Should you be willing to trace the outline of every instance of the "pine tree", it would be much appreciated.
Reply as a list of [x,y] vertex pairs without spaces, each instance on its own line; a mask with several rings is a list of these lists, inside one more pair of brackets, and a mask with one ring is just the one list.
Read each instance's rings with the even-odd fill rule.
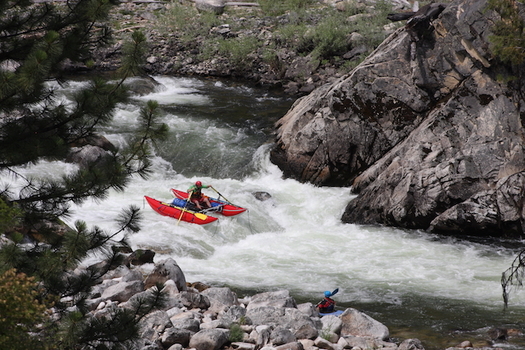
[[[104,273],[122,260],[118,247],[126,245],[126,238],[116,241],[117,234],[137,232],[140,228],[140,213],[137,207],[126,208],[117,220],[120,228],[115,232],[106,232],[96,227],[89,229],[84,222],[76,222],[75,227],[59,233],[53,224],[60,223],[60,217],[68,214],[71,203],[80,203],[89,198],[105,198],[110,190],[123,190],[133,175],[146,177],[150,170],[151,147],[154,141],[166,136],[167,126],[158,122],[159,112],[156,102],[148,102],[142,109],[141,122],[127,148],[121,149],[113,148],[102,161],[89,161],[72,174],[66,175],[59,180],[44,178],[35,179],[27,178],[16,171],[17,167],[34,164],[42,160],[64,160],[73,147],[86,145],[97,139],[100,128],[111,122],[116,105],[128,97],[123,83],[127,77],[140,74],[140,63],[145,53],[145,36],[139,32],[134,32],[124,50],[126,55],[118,72],[121,77],[112,83],[97,78],[75,95],[73,107],[57,103],[49,80],[63,81],[64,62],[81,62],[89,66],[93,49],[110,42],[111,32],[106,22],[111,8],[116,4],[116,0],[76,0],[58,3],[23,0],[0,0],[0,175],[13,177],[24,184],[22,190],[15,192],[8,187],[0,188],[0,234],[9,234],[11,242],[0,247],[0,273],[13,269],[28,276],[34,276],[41,289],[40,300],[52,300],[58,321],[46,324],[38,334],[28,335],[28,340],[37,337],[41,348],[52,342],[55,349],[77,349],[102,348],[107,349],[130,348],[137,335],[137,322],[150,310],[162,302],[161,285],[151,291],[150,297],[140,301],[127,311],[117,310],[103,320],[90,318],[85,302],[91,288]],[[106,264],[102,267],[94,267],[82,273],[71,273],[79,262],[93,252],[106,253]],[[24,232],[29,230],[37,231],[40,239],[30,247],[20,244]],[[63,302],[67,296],[71,301],[67,304]],[[40,315],[34,321],[41,321]]]
[[525,27],[523,19],[520,17],[519,6],[519,1],[515,0],[488,0],[488,8],[497,12],[502,18],[495,22],[492,29],[493,35],[490,36],[492,50],[495,56],[499,58],[503,62],[515,65],[519,65],[525,62]]

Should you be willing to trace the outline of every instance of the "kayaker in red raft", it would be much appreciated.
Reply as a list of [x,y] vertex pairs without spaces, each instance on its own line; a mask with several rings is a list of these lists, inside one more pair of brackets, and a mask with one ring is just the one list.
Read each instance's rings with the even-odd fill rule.
[[196,205],[199,210],[203,209],[203,205],[207,208],[211,207],[210,201],[209,201],[208,197],[202,194],[202,189],[205,188],[209,188],[213,186],[209,185],[203,185],[201,181],[196,181],[195,184],[190,187],[187,191],[190,195],[190,201]]

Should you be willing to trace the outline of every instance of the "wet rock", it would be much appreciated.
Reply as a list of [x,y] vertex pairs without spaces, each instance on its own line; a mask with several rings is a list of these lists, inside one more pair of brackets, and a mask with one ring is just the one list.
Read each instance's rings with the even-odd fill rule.
[[418,339],[406,339],[399,345],[398,350],[424,350],[424,348],[420,340]]
[[491,328],[488,332],[488,334],[492,340],[506,340],[508,336],[507,331],[507,329],[501,328]]
[[153,263],[153,260],[155,256],[155,252],[151,250],[148,250],[138,249],[134,251],[126,258],[125,263],[127,265],[131,264],[136,265],[141,265],[149,263]]
[[[126,80],[125,85],[129,90],[135,94],[142,96],[145,95],[150,94],[154,92],[158,89],[162,87],[162,85],[152,77],[148,76],[142,77],[136,77]],[[157,58],[148,58],[148,63],[153,63],[149,60]]]
[[174,281],[177,287],[181,291],[187,290],[186,281],[185,277],[182,271],[174,259],[169,258],[169,259],[164,260],[157,263],[154,270],[148,276],[145,281],[145,288],[147,289],[159,283],[164,283],[170,279]]
[[112,154],[100,147],[91,145],[87,145],[80,148],[76,147],[71,148],[70,152],[66,158],[66,162],[74,163],[78,164],[81,168],[87,168],[96,164],[101,167],[104,162],[110,162],[112,158]]
[[468,341],[464,341],[462,342],[455,347],[459,348],[472,348],[473,346],[472,342]]

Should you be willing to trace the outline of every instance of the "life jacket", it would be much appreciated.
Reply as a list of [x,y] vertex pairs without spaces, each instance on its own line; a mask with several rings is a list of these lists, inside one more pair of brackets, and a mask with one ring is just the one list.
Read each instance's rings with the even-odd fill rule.
[[191,199],[201,199],[202,197],[202,188],[195,185],[188,190],[191,192]]
[[333,312],[335,307],[335,302],[333,299],[325,297],[318,305],[319,309],[320,312],[325,313]]

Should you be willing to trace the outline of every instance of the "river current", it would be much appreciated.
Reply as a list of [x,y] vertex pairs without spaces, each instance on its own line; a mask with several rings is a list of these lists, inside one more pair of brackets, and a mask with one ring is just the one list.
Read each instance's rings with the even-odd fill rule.
[[[518,290],[512,294],[508,311],[503,312],[501,273],[508,268],[523,244],[519,242],[464,240],[433,235],[418,231],[340,223],[340,219],[346,205],[351,198],[350,188],[322,188],[283,178],[282,172],[268,160],[274,124],[292,105],[294,99],[268,91],[230,82],[189,78],[155,77],[162,85],[155,93],[134,97],[130,104],[119,106],[113,124],[103,130],[104,136],[117,145],[125,144],[127,132],[133,129],[141,105],[148,100],[157,100],[163,109],[163,121],[170,126],[170,136],[156,151],[152,176],[148,179],[134,178],[124,192],[112,192],[104,201],[89,201],[75,208],[67,223],[82,219],[90,226],[96,225],[108,231],[115,230],[114,221],[122,209],[132,204],[140,207],[144,218],[141,231],[129,237],[132,247],[156,250],[156,260],[172,257],[180,265],[188,281],[233,288],[240,297],[264,291],[287,289],[300,302],[319,302],[325,290],[340,289],[334,297],[339,308],[353,307],[362,311],[389,327],[392,337],[400,339],[419,338],[427,350],[445,348],[466,340],[483,345],[490,327],[521,328],[525,307],[525,292]],[[230,201],[247,208],[247,212],[235,217],[222,217],[210,225],[198,226],[158,215],[144,201],[144,195],[163,200],[171,200],[170,187],[185,190],[197,180],[210,184]],[[21,170],[29,176],[57,176],[72,169],[74,165],[57,162],[43,162]],[[82,86],[83,82],[72,81],[67,86],[59,87],[63,101],[67,102],[67,95]],[[525,350],[521,337],[498,345]],[[266,192],[272,197],[262,202],[254,197],[254,192]],[[203,191],[212,197],[217,194],[208,189]],[[11,179],[0,174],[2,183]]]

